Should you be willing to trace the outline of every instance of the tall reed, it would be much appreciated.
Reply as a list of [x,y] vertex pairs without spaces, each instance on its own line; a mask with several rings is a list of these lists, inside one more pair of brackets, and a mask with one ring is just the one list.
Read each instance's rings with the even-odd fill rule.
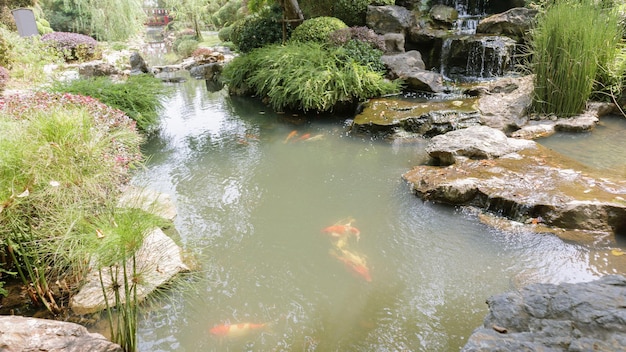
[[533,31],[531,40],[532,68],[535,75],[535,87],[532,107],[535,112],[545,114],[554,114],[562,118],[582,113],[591,94],[599,72],[607,67],[615,58],[615,49],[621,38],[618,14],[614,8],[602,6],[595,0],[567,0],[557,2],[547,7],[544,13],[539,16],[536,27]]

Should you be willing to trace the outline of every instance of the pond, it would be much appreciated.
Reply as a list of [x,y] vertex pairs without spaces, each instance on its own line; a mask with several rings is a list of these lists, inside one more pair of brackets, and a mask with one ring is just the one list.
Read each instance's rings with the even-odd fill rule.
[[[424,139],[401,144],[350,134],[347,116],[318,116],[310,119],[272,112],[257,100],[229,97],[224,91],[208,93],[203,81],[190,80],[176,86],[176,94],[167,102],[160,133],[149,140],[144,151],[149,158],[146,168],[138,173],[133,183],[170,194],[178,209],[174,238],[199,267],[188,280],[165,293],[164,299],[151,303],[140,317],[138,333],[139,351],[451,351],[460,349],[487,313],[486,298],[530,282],[571,282],[588,281],[617,269],[605,266],[593,247],[565,242],[554,236],[499,231],[482,224],[472,211],[422,202],[400,177],[413,166],[427,161]],[[352,226],[351,236],[339,239],[322,230],[336,224]],[[245,324],[238,335],[233,327],[228,335],[220,324]]]

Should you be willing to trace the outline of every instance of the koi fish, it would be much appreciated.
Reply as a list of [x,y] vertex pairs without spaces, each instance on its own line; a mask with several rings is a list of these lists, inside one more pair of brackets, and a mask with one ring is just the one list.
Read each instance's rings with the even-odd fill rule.
[[242,323],[238,324],[228,324],[216,325],[208,331],[213,335],[223,337],[239,337],[244,336],[256,330],[263,328],[268,324],[264,323],[258,324],[252,323]]
[[318,134],[313,136],[312,136],[304,140],[304,141],[309,142],[316,141],[324,139],[324,135],[322,134]]
[[322,232],[327,233],[336,238],[352,235],[356,237],[357,241],[360,239],[360,231],[359,229],[348,224],[349,225],[335,225],[329,226],[323,229],[322,228]]
[[332,251],[331,254],[340,261],[350,270],[364,279],[368,282],[372,281],[371,275],[367,266],[365,259],[361,256],[343,249],[340,249],[341,254],[340,255]]
[[283,143],[287,143],[292,139],[298,135],[298,131],[297,130],[293,130],[288,134]]
[[304,134],[295,140],[298,141],[304,141],[309,139],[310,137],[311,139],[311,135],[310,133],[306,133]]

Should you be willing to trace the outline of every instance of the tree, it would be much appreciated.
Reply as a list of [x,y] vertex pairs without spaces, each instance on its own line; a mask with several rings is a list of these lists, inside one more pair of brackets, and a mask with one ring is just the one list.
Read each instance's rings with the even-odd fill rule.
[[[101,41],[124,41],[143,30],[146,16],[143,10],[143,0],[109,0],[105,1],[97,0],[43,0],[40,5],[49,19],[54,30],[71,31],[90,35]],[[55,18],[63,18],[64,22],[52,20]]]
[[202,37],[200,25],[208,16],[209,12],[208,11],[209,7],[212,6],[215,1],[200,0],[166,0],[165,2],[175,20],[190,25],[195,32],[196,37],[198,41],[202,41]]

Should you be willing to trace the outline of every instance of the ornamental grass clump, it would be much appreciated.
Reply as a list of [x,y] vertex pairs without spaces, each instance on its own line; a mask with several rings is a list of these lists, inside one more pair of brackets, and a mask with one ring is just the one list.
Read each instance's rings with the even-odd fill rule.
[[395,93],[400,90],[400,83],[386,80],[381,72],[376,72],[346,55],[342,48],[330,47],[314,42],[290,43],[283,46],[275,45],[261,48],[236,58],[226,66],[223,75],[231,91],[249,91],[265,99],[272,108],[279,111],[286,109],[323,112],[332,110],[338,104],[362,101],[372,97]]
[[164,99],[171,94],[172,89],[156,78],[150,75],[144,74],[130,76],[127,80],[119,82],[114,81],[107,77],[100,77],[67,81],[57,81],[49,89],[54,92],[64,92],[96,98],[104,104],[122,110],[137,123],[139,130],[148,134],[157,130],[159,125],[159,113],[163,106]]
[[2,270],[15,272],[27,289],[27,293],[35,306],[44,306],[53,313],[58,313],[62,305],[49,283],[63,282],[65,287],[74,288],[88,261],[84,256],[74,256],[80,243],[65,247],[66,237],[79,231],[86,218],[99,213],[109,204],[117,199],[121,191],[120,186],[128,182],[131,168],[141,161],[140,146],[142,139],[135,129],[134,124],[123,112],[108,107],[92,98],[63,94],[49,94],[40,92],[32,95],[9,96],[0,101],[0,170],[0,251],[7,260],[0,263]]
[[616,48],[621,38],[621,33],[618,15],[614,8],[601,6],[595,0],[570,0],[555,3],[547,7],[546,11],[538,18],[536,27],[532,33],[531,47],[532,59],[532,69],[535,74],[535,86],[532,107],[535,112],[543,114],[553,114],[563,118],[581,113],[584,109],[600,72],[608,70],[608,66],[615,58]]

